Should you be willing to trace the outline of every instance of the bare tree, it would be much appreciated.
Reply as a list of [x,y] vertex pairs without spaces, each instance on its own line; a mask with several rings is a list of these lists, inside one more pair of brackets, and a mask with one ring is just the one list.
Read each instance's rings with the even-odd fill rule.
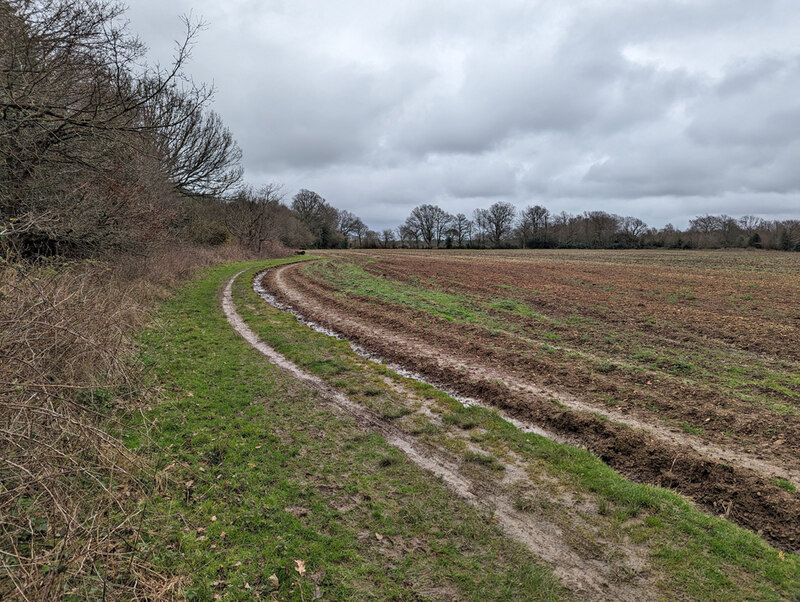
[[753,235],[758,230],[762,227],[764,220],[758,216],[750,215],[744,215],[738,221],[739,227],[743,230],[748,237]]
[[527,207],[521,212],[518,223],[518,229],[521,241],[521,245],[523,248],[528,244],[541,245],[547,237],[548,223],[550,216],[550,212],[544,207],[537,205]]
[[463,247],[470,242],[472,233],[473,224],[464,214],[460,213],[454,216],[450,224],[449,233],[457,247]]
[[261,253],[266,242],[277,241],[291,247],[305,247],[313,241],[313,235],[282,202],[284,197],[280,185],[269,184],[256,191],[251,188],[243,188],[228,201],[225,214],[225,223],[230,232],[242,246],[257,253]]
[[362,247],[366,246],[366,238],[369,231],[368,227],[360,218],[356,218],[354,225],[354,232],[358,240],[358,246]]
[[[144,46],[126,30],[122,5],[108,0],[7,0],[0,4],[0,181],[0,220],[3,244],[21,254],[55,253],[92,254],[152,240],[155,231],[164,231],[178,211],[163,204],[176,201],[163,193],[162,184],[178,176],[196,192],[211,184],[211,190],[220,190],[215,177],[220,153],[230,159],[224,166],[228,175],[237,173],[235,147],[217,117],[203,116],[202,107],[212,93],[208,88],[195,86],[180,74],[201,24],[186,22],[186,38],[177,48],[174,62],[167,69],[143,67]],[[193,134],[181,143],[179,135],[171,146],[158,143],[169,133],[181,130]],[[210,149],[216,142],[228,140],[228,147]],[[192,117],[197,127],[187,128]]]
[[381,234],[384,248],[390,248],[394,246],[395,238],[394,231],[391,229],[384,229]]
[[405,247],[412,248],[419,248],[419,236],[416,230],[406,223],[397,227],[398,238]]
[[355,233],[356,224],[359,219],[355,214],[347,210],[340,210],[338,216],[338,230],[344,237],[348,238]]
[[381,235],[377,232],[368,228],[364,236],[364,242],[363,246],[367,248],[375,248],[379,247],[381,240]]
[[514,206],[510,203],[506,202],[496,202],[483,212],[482,219],[485,223],[485,227],[491,244],[496,248],[500,247],[505,239],[510,235],[513,225],[516,211]]
[[437,206],[428,204],[424,204],[414,208],[405,223],[406,227],[415,232],[418,238],[422,240],[428,248],[432,248],[435,244],[438,247],[443,239],[444,233],[453,217]]
[[339,211],[328,204],[326,200],[317,193],[306,189],[301,189],[293,198],[291,208],[299,220],[310,230],[314,237],[314,245],[318,248],[327,248],[339,246],[343,240],[338,229],[340,222]]
[[619,216],[602,211],[583,212],[582,221],[582,228],[584,235],[584,240],[587,245],[596,248],[609,248],[613,243],[622,219]]
[[196,95],[182,90],[169,89],[166,93],[156,96],[150,107],[150,118],[153,124],[161,124],[154,133],[158,153],[176,190],[185,196],[221,196],[241,182],[243,170],[240,164],[242,154],[229,129],[225,127],[219,115],[212,111],[206,111],[198,104]]

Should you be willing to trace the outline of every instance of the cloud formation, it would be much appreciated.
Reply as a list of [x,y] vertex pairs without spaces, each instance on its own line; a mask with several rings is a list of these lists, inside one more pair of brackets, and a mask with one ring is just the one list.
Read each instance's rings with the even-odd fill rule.
[[316,190],[336,206],[354,211],[376,229],[397,225],[417,204],[433,202],[452,212],[467,212],[498,200],[510,200],[521,208],[533,202],[569,212],[600,209],[639,216],[653,225],[682,224],[704,212],[755,213],[774,218],[800,217],[800,43],[800,8],[794,0],[722,0],[554,1],[443,2],[282,0],[176,1],[165,10],[163,2],[138,0],[129,12],[133,30],[141,34],[155,58],[169,59],[171,40],[181,35],[178,15],[192,12],[208,21],[189,69],[197,79],[216,83],[216,107],[243,147],[250,182],[282,181],[290,194],[302,187]]

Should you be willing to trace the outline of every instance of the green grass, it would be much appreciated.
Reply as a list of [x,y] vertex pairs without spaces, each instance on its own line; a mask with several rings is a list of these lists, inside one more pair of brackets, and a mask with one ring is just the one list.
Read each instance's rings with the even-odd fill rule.
[[[158,487],[144,503],[141,553],[148,555],[158,570],[182,578],[182,595],[194,600],[267,598],[296,600],[329,599],[557,599],[565,596],[554,577],[520,546],[508,541],[485,515],[453,498],[437,480],[424,473],[377,435],[365,432],[351,420],[332,412],[309,390],[274,367],[233,332],[220,311],[220,287],[235,271],[254,264],[241,264],[208,271],[163,307],[156,326],[142,335],[143,356],[164,396],[148,414],[152,439],[148,444],[140,426],[130,425],[128,444],[150,457],[159,467]],[[273,310],[239,286],[236,302],[258,329],[293,333],[281,340],[308,369],[325,378],[344,380],[357,363],[342,342],[300,344],[294,337],[302,328],[288,317]],[[383,401],[373,385],[361,388],[366,400]],[[305,563],[305,573],[298,572],[297,560]],[[247,276],[238,281],[247,289]]]
[[465,462],[476,464],[488,468],[492,470],[501,471],[505,470],[505,467],[493,455],[469,450],[463,453],[463,458]]
[[785,479],[777,478],[774,482],[779,486],[784,489],[788,491],[793,493],[797,491],[797,487],[791,482]]

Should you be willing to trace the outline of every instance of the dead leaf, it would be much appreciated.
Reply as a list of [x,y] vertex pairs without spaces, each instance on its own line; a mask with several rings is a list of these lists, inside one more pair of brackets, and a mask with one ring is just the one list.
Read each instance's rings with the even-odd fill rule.
[[218,521],[217,520],[217,519],[216,515],[215,515],[211,517],[211,521],[214,522]]
[[275,574],[271,574],[273,575],[270,575],[269,580],[271,583],[274,589],[278,589],[279,587],[279,580]]
[[224,531],[223,530],[220,534],[220,538],[223,539],[226,537],[227,537],[227,533]]
[[296,572],[301,576],[305,575],[306,571],[305,563],[303,560],[295,559],[295,563],[296,567],[295,568]]
[[375,534],[375,538],[379,541],[383,540],[384,537],[380,534],[376,532]]
[[237,561],[234,565],[234,567],[238,567],[242,566],[242,562],[241,561]]
[[244,589],[246,590],[250,590],[251,588],[251,587],[249,583],[245,583]]

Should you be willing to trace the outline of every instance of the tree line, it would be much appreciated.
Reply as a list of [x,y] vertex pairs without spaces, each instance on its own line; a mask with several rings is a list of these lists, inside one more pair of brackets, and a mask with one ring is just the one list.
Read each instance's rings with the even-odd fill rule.
[[144,64],[145,48],[125,27],[123,6],[114,2],[3,0],[0,4],[0,236],[4,256],[91,256],[110,251],[126,251],[169,234],[182,209],[180,200],[224,194],[241,181],[240,150],[218,115],[206,107],[214,90],[194,83],[182,72],[201,24],[185,20],[186,31],[171,65],[154,67]]
[[766,220],[752,214],[737,218],[726,215],[703,215],[691,220],[687,229],[681,230],[669,224],[661,228],[650,227],[639,218],[614,214],[603,211],[589,211],[581,214],[555,213],[540,205],[530,205],[519,211],[510,202],[496,202],[489,207],[476,209],[470,218],[461,213],[451,215],[436,205],[426,204],[415,207],[396,231],[384,230],[382,234],[370,231],[364,238],[370,247],[437,248],[584,248],[607,249],[656,248],[682,249],[695,248],[740,248],[749,247],[800,252],[800,220]]
[[126,27],[123,4],[108,0],[0,0],[0,257],[12,261],[47,258],[78,258],[146,254],[164,243],[218,247],[231,241],[256,254],[275,252],[276,246],[325,248],[367,244],[368,229],[360,218],[347,211],[338,211],[314,191],[300,190],[287,206],[280,186],[272,184],[257,189],[242,184],[241,150],[218,114],[208,107],[214,90],[189,78],[184,70],[202,23],[184,19],[185,35],[176,49],[172,64],[152,67],[145,62],[146,48]]

